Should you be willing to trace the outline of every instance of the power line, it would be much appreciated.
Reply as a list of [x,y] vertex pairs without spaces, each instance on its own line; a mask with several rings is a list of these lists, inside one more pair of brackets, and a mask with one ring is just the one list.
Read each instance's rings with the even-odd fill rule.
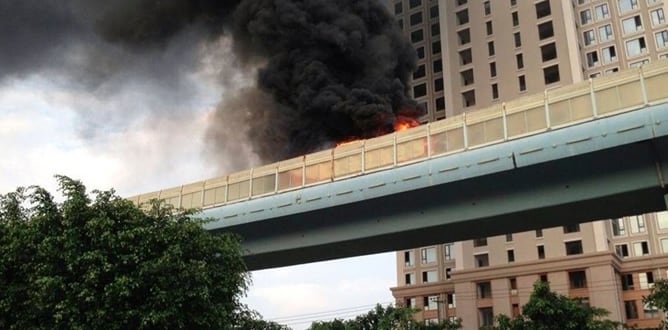
[[[350,307],[318,312],[300,314],[270,318],[269,320],[277,323],[298,324],[308,323],[313,321],[324,320],[329,320],[345,316],[349,317],[358,315],[369,310],[378,304],[373,304],[369,305],[365,305]],[[394,303],[392,302],[383,302],[379,305],[384,306]]]

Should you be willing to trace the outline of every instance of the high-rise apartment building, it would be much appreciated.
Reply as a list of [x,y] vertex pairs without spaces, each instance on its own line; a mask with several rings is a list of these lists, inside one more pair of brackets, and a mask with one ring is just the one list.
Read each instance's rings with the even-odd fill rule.
[[[665,20],[666,2],[659,0],[386,0],[399,25],[414,45],[419,59],[411,87],[414,98],[428,109],[423,121],[431,121],[503,103],[521,96],[539,93],[554,87],[568,85],[668,57],[668,25]],[[569,296],[582,298],[584,302],[611,311],[610,318],[641,327],[657,327],[663,315],[655,309],[642,303],[642,296],[647,295],[655,279],[668,278],[668,211],[490,237],[482,237],[470,241],[448,242],[438,245],[397,252],[397,286],[391,289],[398,302],[420,308],[417,318],[427,320],[461,317],[465,330],[491,324],[496,314],[517,315],[528,300],[535,280],[548,280],[553,290]]]

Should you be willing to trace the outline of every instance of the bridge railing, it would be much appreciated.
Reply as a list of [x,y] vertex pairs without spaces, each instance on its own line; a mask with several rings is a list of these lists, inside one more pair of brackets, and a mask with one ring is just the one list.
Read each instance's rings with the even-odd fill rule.
[[370,139],[350,142],[330,149],[279,162],[193,183],[136,196],[129,198],[138,205],[155,198],[164,200],[175,207],[188,208],[208,208],[260,197],[374,172],[432,158],[446,155],[526,136],[636,109],[668,100],[668,61],[659,61],[647,65],[575,84],[548,90],[540,94],[525,96],[518,99],[413,128]]

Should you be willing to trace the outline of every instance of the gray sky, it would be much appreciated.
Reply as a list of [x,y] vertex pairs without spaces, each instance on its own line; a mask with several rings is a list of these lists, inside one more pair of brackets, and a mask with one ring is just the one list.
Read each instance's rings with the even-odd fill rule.
[[[173,109],[158,116],[148,116],[144,110],[170,102],[169,87],[152,86],[150,82],[131,81],[116,88],[110,97],[74,87],[72,82],[47,73],[37,73],[6,79],[0,85],[0,149],[4,151],[0,161],[0,193],[10,192],[19,186],[40,185],[55,193],[54,174],[61,174],[83,180],[90,190],[114,188],[122,197],[174,186],[223,174],[226,165],[216,161],[206,155],[206,127],[221,97],[220,86],[211,73],[214,69],[207,65],[204,58],[202,67],[189,74],[183,83],[188,85],[193,97],[188,98],[188,102],[171,102]],[[245,301],[269,320],[311,313],[338,310],[333,315],[351,315],[350,311],[340,311],[347,308],[363,306],[352,311],[360,314],[376,303],[383,303],[392,301],[389,287],[396,285],[394,253],[261,271],[253,273],[254,282]],[[308,319],[302,318],[290,324],[296,329],[308,327]]]

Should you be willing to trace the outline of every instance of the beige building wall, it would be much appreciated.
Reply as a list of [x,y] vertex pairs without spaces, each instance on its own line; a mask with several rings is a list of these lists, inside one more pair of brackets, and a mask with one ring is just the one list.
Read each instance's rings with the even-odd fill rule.
[[[427,122],[509,101],[526,94],[540,93],[547,89],[570,84],[668,57],[668,26],[665,19],[666,2],[658,0],[386,0],[398,23],[417,50],[419,70],[414,75],[411,88],[413,97],[429,111],[422,121]],[[465,329],[476,329],[484,323],[484,313],[516,315],[529,299],[534,282],[541,279],[549,281],[552,289],[560,294],[584,298],[589,304],[610,310],[610,318],[641,327],[656,327],[663,315],[642,305],[642,296],[648,294],[653,280],[668,277],[668,212],[584,223],[578,226],[558,227],[483,238],[486,242],[471,240],[443,244],[397,252],[397,286],[390,289],[398,302],[422,309],[415,317],[420,320],[455,317],[461,318]],[[490,287],[491,296],[480,297],[480,284]],[[475,104],[465,104],[464,93],[475,96]],[[494,44],[494,53],[490,55],[490,43]],[[407,264],[406,251],[411,259]]]
[[[441,30],[441,39],[444,51],[446,86],[446,112],[448,116],[484,107],[527,94],[539,93],[548,88],[574,83],[583,80],[580,68],[580,58],[578,54],[577,36],[573,31],[572,10],[566,1],[557,0],[529,1],[460,1],[440,0],[439,5],[442,19]],[[476,98],[469,100],[464,96],[473,94]],[[546,77],[551,70],[556,70],[550,76],[549,81]],[[542,9],[539,18],[537,12],[537,6]],[[472,61],[467,60],[470,51]]]

